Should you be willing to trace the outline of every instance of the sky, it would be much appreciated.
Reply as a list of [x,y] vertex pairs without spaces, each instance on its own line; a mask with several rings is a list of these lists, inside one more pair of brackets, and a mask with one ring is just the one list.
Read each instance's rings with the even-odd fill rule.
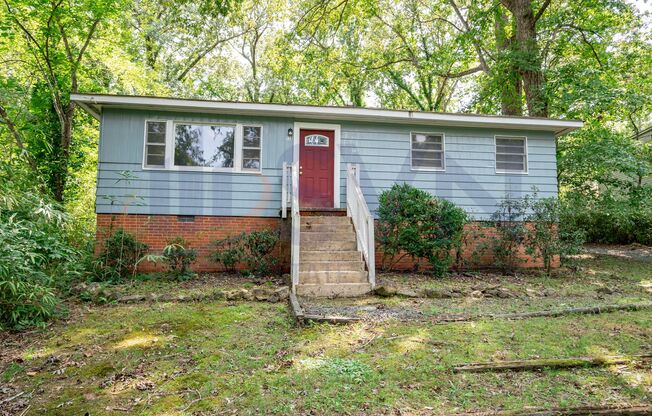
[[652,13],[652,0],[629,0],[629,2],[637,6],[639,10],[643,11],[644,12],[648,12]]

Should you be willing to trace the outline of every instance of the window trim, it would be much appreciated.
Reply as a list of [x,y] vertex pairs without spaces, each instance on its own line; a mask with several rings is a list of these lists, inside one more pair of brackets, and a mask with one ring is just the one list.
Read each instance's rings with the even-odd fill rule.
[[[159,119],[153,118],[144,120],[143,154],[142,167],[143,170],[163,171],[178,171],[199,172],[262,175],[263,165],[263,154],[264,128],[262,124],[255,123],[227,122],[210,122],[189,120],[167,119]],[[234,166],[230,168],[201,166],[179,166],[174,164],[175,140],[175,129],[177,124],[183,124],[217,126],[231,126],[235,128],[234,147]],[[147,146],[147,122],[166,122],[165,153],[165,166],[146,166]],[[246,169],[242,169],[243,126],[254,127],[260,127],[261,132],[260,155],[260,170]]]
[[[409,135],[410,153],[410,170],[415,171],[446,172],[446,157],[445,134],[442,132],[433,132],[415,131],[411,131]],[[413,167],[413,157],[412,138],[414,134],[419,134],[437,136],[441,136],[442,148],[441,152],[442,154],[442,167]]]
[[[511,174],[520,175],[529,175],[529,160],[528,137],[524,136],[504,135],[499,134],[494,136],[494,166],[496,174],[507,175]],[[497,168],[497,138],[514,139],[524,139],[524,154],[525,158],[524,162],[524,170],[506,170]]]
[[[165,169],[168,163],[167,156],[168,158],[168,136],[169,124],[168,120],[154,119],[146,119],[144,123],[143,150],[143,157],[142,168],[149,170],[160,170]],[[164,156],[164,166],[152,165],[147,165],[147,157],[148,135],[148,122],[163,122],[166,124],[165,133],[165,139],[163,144],[154,144],[157,145],[161,145],[165,147]]]
[[[258,174],[262,173],[263,165],[263,147],[264,143],[263,136],[263,132],[264,128],[262,124],[248,123],[239,123],[240,134],[242,138],[241,142],[241,146],[239,146],[240,157],[239,158],[239,168],[241,172]],[[243,162],[244,158],[243,156],[245,148],[244,143],[244,126],[249,127],[256,127],[260,128],[260,144],[259,148],[260,152],[259,159],[260,164],[260,168],[256,170],[247,168],[248,169],[243,168]],[[252,147],[247,147],[247,149],[257,149]]]

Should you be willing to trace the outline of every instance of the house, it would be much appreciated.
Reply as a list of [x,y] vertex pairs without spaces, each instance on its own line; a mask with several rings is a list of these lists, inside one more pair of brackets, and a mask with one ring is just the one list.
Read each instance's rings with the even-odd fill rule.
[[644,143],[652,141],[652,126],[649,126],[643,130],[638,133],[638,134],[634,136],[634,140],[635,139],[639,140]]
[[181,235],[201,253],[197,270],[213,270],[218,266],[208,261],[211,241],[247,230],[273,228],[287,230],[290,249],[280,253],[292,271],[293,287],[298,293],[318,295],[356,294],[368,291],[375,283],[374,213],[378,205],[378,195],[397,182],[407,182],[463,207],[477,220],[488,218],[506,194],[516,197],[529,193],[535,185],[541,197],[557,196],[555,137],[582,127],[581,121],[339,107],[209,101],[155,97],[75,94],[70,98],[101,122],[100,134],[96,209],[99,238],[110,228],[119,227],[129,230],[155,250],[160,250],[170,238]]

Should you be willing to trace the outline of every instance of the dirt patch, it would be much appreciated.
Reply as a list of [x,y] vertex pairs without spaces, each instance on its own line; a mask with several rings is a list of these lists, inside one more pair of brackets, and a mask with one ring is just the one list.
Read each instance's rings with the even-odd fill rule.
[[588,245],[584,246],[584,251],[591,254],[608,255],[652,263],[652,247],[650,247],[638,244],[633,244],[629,245]]

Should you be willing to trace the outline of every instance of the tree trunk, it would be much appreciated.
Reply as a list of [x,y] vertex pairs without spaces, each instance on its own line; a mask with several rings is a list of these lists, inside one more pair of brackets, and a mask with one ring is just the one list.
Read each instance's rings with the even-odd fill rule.
[[59,160],[58,167],[54,173],[53,184],[53,195],[56,201],[62,203],[64,200],[64,195],[68,173],[68,168],[70,153],[70,147],[72,140],[72,127],[75,104],[70,102],[63,113],[61,127],[60,148],[57,156]]
[[495,35],[496,47],[499,53],[500,59],[504,61],[507,65],[496,65],[494,68],[494,78],[498,80],[500,91],[501,114],[506,115],[522,115],[522,109],[523,105],[522,100],[522,82],[520,74],[512,63],[507,55],[512,47],[512,39],[507,36],[506,31],[506,27],[509,23],[507,16],[503,13],[502,8],[498,7],[495,16]]
[[536,24],[537,20],[534,13],[531,0],[514,0],[503,2],[508,8],[512,14],[515,22],[515,45],[518,56],[516,60],[516,64],[523,81],[523,86],[525,93],[529,116],[547,117],[548,113],[548,105],[547,98],[544,91],[544,79],[542,71],[542,64],[537,41],[537,37]]

